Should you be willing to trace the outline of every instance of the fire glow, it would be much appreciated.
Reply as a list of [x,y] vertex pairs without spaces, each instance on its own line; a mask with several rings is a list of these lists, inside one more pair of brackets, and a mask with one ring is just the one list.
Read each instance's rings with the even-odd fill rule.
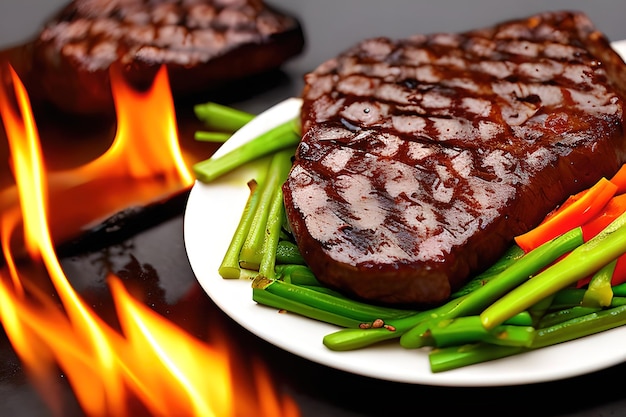
[[[254,367],[254,388],[246,392],[235,388],[236,375],[232,375],[227,341],[222,336],[219,343],[210,344],[196,339],[131,296],[121,280],[113,275],[107,277],[120,329],[114,329],[98,316],[71,286],[57,258],[48,222],[48,184],[38,134],[27,94],[16,73],[7,67],[14,91],[0,85],[0,110],[9,142],[19,204],[0,213],[1,243],[6,265],[0,270],[0,320],[13,347],[38,390],[55,415],[63,415],[63,406],[52,391],[60,369],[69,381],[78,403],[88,416],[135,416],[131,403],[138,403],[152,416],[233,416],[246,415],[298,417],[299,413],[295,404],[289,397],[279,398],[274,391],[267,371],[258,362]],[[184,161],[178,142],[174,109],[165,68],[159,71],[151,88],[145,93],[133,91],[116,69],[112,69],[111,80],[116,105],[117,129],[113,144],[104,154],[89,163],[57,176],[65,186],[118,176],[134,179],[158,177],[163,187],[189,188],[193,179]],[[26,277],[34,273],[45,274],[51,282],[60,303]],[[22,230],[28,260],[26,268],[16,259],[15,237]]]

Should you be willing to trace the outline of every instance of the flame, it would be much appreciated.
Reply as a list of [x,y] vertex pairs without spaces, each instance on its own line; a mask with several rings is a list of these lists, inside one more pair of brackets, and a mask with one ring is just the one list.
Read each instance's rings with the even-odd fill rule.
[[[24,206],[32,208],[46,205],[50,205],[51,233],[55,241],[69,240],[80,234],[83,228],[98,224],[104,219],[119,211],[121,207],[150,204],[158,195],[167,196],[193,185],[194,178],[185,161],[193,158],[185,158],[179,145],[174,105],[165,66],[157,72],[152,87],[145,91],[136,91],[127,84],[119,67],[112,65],[110,76],[117,117],[115,136],[109,148],[97,158],[78,167],[48,172],[42,167],[42,171],[33,173],[39,181],[47,182],[49,195],[33,195],[34,201],[22,202]],[[36,137],[37,141],[28,141],[29,146],[38,146],[38,134],[33,118],[27,93],[22,85],[14,82],[15,103],[5,93],[1,103],[7,137],[19,138]],[[26,178],[26,173],[15,172],[16,187],[8,187],[0,192],[0,212],[9,209],[25,197],[18,195],[19,182]],[[37,148],[17,154],[9,143],[14,160],[25,155],[40,157],[41,150]],[[88,202],[91,210],[83,210],[80,202]],[[9,66],[9,77],[14,80],[18,77]],[[27,229],[40,227],[36,224],[27,224]]]
[[[120,328],[116,329],[99,317],[70,285],[56,255],[48,221],[47,183],[41,149],[27,94],[16,73],[10,68],[9,73],[14,88],[15,104],[5,88],[0,88],[0,110],[9,141],[20,206],[0,213],[0,241],[7,266],[0,273],[0,320],[10,341],[42,395],[56,415],[62,415],[63,406],[51,390],[58,367],[66,375],[78,402],[88,416],[135,416],[134,404],[138,401],[146,411],[155,416],[194,416],[213,417],[247,415],[253,409],[256,416],[299,417],[295,403],[288,397],[280,398],[275,394],[267,371],[258,362],[253,367],[256,386],[251,392],[236,391],[229,346],[225,341],[211,345],[193,337],[131,296],[119,278],[113,275],[107,278]],[[102,156],[73,171],[81,182],[114,176],[138,178],[159,176],[165,185],[189,186],[193,180],[178,147],[174,109],[165,70],[160,70],[151,89],[145,93],[136,92],[125,84],[119,70],[113,68],[111,77],[118,119],[118,130],[112,145]],[[28,269],[16,259],[13,238],[22,226],[26,251],[31,261]],[[43,273],[49,279],[59,301],[29,279],[30,275]]]
[[125,82],[120,68],[115,64],[111,69],[110,76],[118,124],[117,134],[109,150],[97,159],[79,169],[82,177],[88,179],[116,176],[129,176],[133,178],[150,178],[154,176],[154,166],[159,167],[167,180],[181,181],[184,186],[192,185],[193,176],[185,164],[178,143],[174,104],[170,91],[170,87],[165,67],[161,68],[156,75],[152,89],[144,93],[134,90]]

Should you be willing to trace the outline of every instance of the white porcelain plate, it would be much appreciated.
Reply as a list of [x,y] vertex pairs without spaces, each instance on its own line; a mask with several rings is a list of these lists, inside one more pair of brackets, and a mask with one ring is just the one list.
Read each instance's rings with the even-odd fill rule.
[[[252,299],[252,292],[249,280],[227,280],[218,276],[218,267],[235,229],[248,196],[247,181],[254,176],[255,167],[252,165],[235,171],[211,184],[196,183],[191,190],[184,218],[184,236],[187,253],[193,270],[203,289],[224,312],[247,330],[278,347],[312,361],[334,368],[360,375],[397,382],[444,386],[493,386],[527,384],[562,379],[597,371],[626,361],[626,327],[615,329],[574,341],[506,358],[442,373],[431,373],[428,361],[428,350],[405,350],[395,341],[354,351],[342,352],[331,351],[322,344],[322,337],[340,328],[292,314],[280,314],[276,309],[256,304]],[[224,153],[270,128],[297,116],[302,102],[297,99],[289,99],[269,109],[244,127],[219,149],[218,153]],[[613,44],[620,53],[626,52],[626,41]]]

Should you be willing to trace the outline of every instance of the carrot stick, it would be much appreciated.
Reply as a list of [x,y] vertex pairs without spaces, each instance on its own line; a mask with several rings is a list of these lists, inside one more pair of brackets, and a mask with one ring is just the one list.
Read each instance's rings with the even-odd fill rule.
[[[615,196],[608,202],[600,213],[581,227],[584,241],[587,242],[595,236],[610,223],[626,211],[626,194],[621,194]],[[618,283],[626,282],[626,256],[622,255],[619,259],[613,275],[614,286]],[[578,281],[576,287],[581,288],[587,286],[591,279],[591,275]]]
[[625,192],[626,192],[626,164],[624,164],[610,180],[610,181],[618,187],[616,194],[621,194]]
[[610,199],[600,212],[597,213],[594,218],[591,219],[582,225],[583,235],[584,241],[588,241],[606,227],[610,223],[626,211],[626,194],[622,194],[620,195],[616,195]]
[[606,178],[602,178],[590,188],[571,197],[558,209],[546,217],[540,225],[526,233],[515,238],[516,243],[526,252],[527,252],[573,228],[580,226],[595,217],[616,193],[618,187]]

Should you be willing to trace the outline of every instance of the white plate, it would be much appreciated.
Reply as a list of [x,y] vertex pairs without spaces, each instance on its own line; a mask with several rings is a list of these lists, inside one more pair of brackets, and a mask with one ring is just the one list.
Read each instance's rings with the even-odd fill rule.
[[[291,314],[279,314],[276,309],[253,303],[250,282],[246,280],[227,280],[220,277],[217,270],[235,229],[248,196],[247,182],[254,174],[254,165],[237,171],[209,185],[197,182],[191,190],[184,218],[184,235],[187,253],[193,270],[201,286],[222,310],[247,330],[278,347],[307,359],[330,367],[365,376],[397,382],[444,386],[485,386],[516,385],[562,379],[597,371],[626,361],[626,328],[618,328],[582,339],[510,357],[446,372],[434,374],[429,369],[427,350],[407,350],[400,347],[397,341],[350,352],[335,352],[323,347],[322,339],[326,334],[336,331],[337,327]],[[270,128],[297,116],[301,102],[297,99],[289,99],[269,109],[240,130],[236,135],[219,149],[219,155]],[[621,51],[626,50],[626,43],[613,45]]]

